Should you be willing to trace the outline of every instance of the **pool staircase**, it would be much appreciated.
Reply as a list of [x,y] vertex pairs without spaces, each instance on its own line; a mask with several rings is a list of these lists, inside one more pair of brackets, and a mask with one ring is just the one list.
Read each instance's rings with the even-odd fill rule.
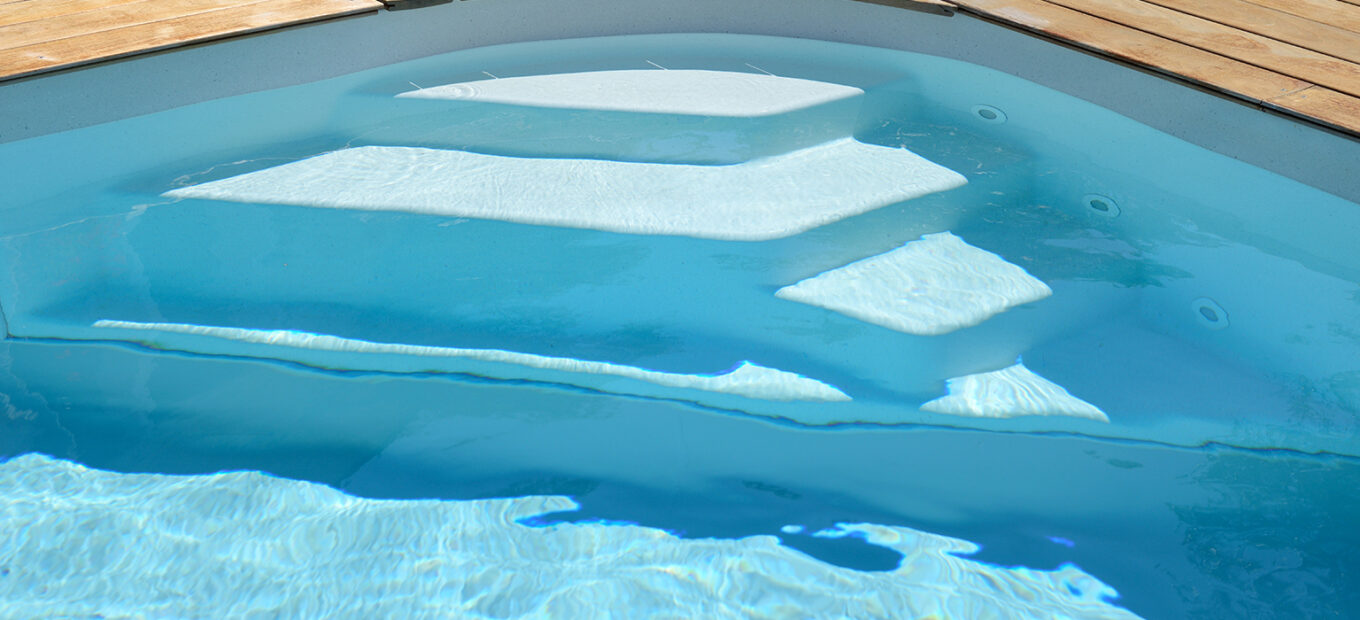
[[[687,405],[807,425],[886,424],[1077,434],[1198,445],[1206,441],[1344,451],[1353,443],[1356,400],[1344,301],[1354,285],[1318,260],[1349,261],[1343,234],[1314,223],[1350,212],[1314,192],[1260,181],[1252,171],[1010,76],[942,59],[803,41],[708,35],[611,38],[490,48],[431,58],[313,84],[209,102],[12,145],[29,160],[69,156],[71,165],[15,181],[26,202],[5,219],[0,292],[10,335],[0,375],[18,394],[71,393],[54,407],[171,411],[175,402],[204,416],[233,415],[230,401],[288,416],[321,385],[394,397],[413,388],[451,394],[453,409],[474,413],[493,403],[464,396],[492,393],[547,402],[565,394],[609,395],[616,407]],[[1328,241],[1291,261],[1252,249],[1253,239],[1228,226],[1198,233],[1182,224],[1230,216],[1283,239],[1319,234]],[[1316,206],[1296,221],[1269,219],[1272,206],[1302,201]],[[1277,298],[1329,300],[1282,316]],[[263,381],[294,400],[268,404],[252,391]],[[1119,144],[1093,142],[1086,129],[1109,125]],[[87,144],[121,144],[118,155],[91,152]],[[347,408],[350,428],[362,427],[367,413]],[[1265,412],[1244,426],[1240,411]]]
[[[107,221],[85,231],[109,254],[101,269],[70,281],[26,282],[12,291],[20,317],[10,325],[15,335],[134,343],[154,349],[220,356],[281,360],[330,371],[456,375],[553,384],[750,411],[851,402],[854,393],[895,405],[938,397],[943,380],[1013,364],[1019,348],[987,346],[980,357],[948,352],[962,341],[943,336],[1049,295],[1048,287],[1005,260],[951,235],[925,238],[879,256],[847,253],[829,263],[823,256],[783,275],[752,272],[731,260],[776,262],[810,231],[853,224],[857,216],[961,187],[965,177],[905,149],[857,140],[867,122],[865,89],[827,81],[777,76],[748,61],[726,69],[669,69],[644,58],[647,67],[510,76],[484,71],[474,79],[406,90],[383,98],[387,114],[336,150],[191,181],[163,193],[167,200],[118,225]],[[789,340],[789,328],[810,321],[831,321],[854,334],[847,350],[818,353],[816,345]],[[844,302],[862,277],[837,277],[876,264],[880,288]],[[818,414],[783,412],[783,417],[826,423],[850,417],[827,408]],[[91,247],[67,243],[68,261],[80,262]],[[903,360],[888,376],[874,359]],[[902,285],[914,292],[914,302],[894,302]],[[707,342],[696,347],[685,333],[708,333]],[[901,321],[932,322],[916,330]]]

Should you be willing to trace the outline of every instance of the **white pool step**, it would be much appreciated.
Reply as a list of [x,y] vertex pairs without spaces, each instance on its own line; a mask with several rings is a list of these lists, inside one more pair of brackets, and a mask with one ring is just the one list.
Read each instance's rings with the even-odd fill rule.
[[924,236],[897,249],[831,270],[777,290],[776,297],[829,309],[863,321],[914,335],[939,335],[980,323],[1015,306],[1039,300],[1053,294],[1049,287],[1020,268],[996,255],[970,245],[948,231]]
[[650,70],[615,70],[524,76],[462,82],[404,92],[397,96],[404,98],[464,101],[567,109],[730,117],[755,117],[777,115],[862,96],[864,91],[856,87],[817,81],[755,73],[703,70]]
[[711,239],[753,241],[781,238],[888,205],[965,185],[966,178],[903,149],[865,144],[852,139],[843,139],[777,156],[720,166],[512,157],[426,148],[373,146],[344,149],[276,167],[166,192],[167,197],[359,210],[394,211],[649,235],[674,235]]
[[1109,422],[1107,415],[1097,407],[1073,396],[1062,387],[1034,373],[1020,362],[1001,370],[963,376],[948,380],[948,395],[922,404],[921,409],[929,412],[973,417],[1004,418],[1023,416],[1068,416]]
[[460,373],[505,380],[528,380],[571,385],[612,393],[684,399],[722,406],[732,403],[705,398],[703,392],[774,401],[850,401],[850,397],[833,386],[796,374],[743,361],[730,371],[714,374],[684,374],[651,370],[626,365],[491,349],[475,349],[375,342],[293,330],[266,330],[187,324],[100,320],[91,326],[101,332],[98,338],[135,342],[166,350],[284,360],[330,369],[403,373]]

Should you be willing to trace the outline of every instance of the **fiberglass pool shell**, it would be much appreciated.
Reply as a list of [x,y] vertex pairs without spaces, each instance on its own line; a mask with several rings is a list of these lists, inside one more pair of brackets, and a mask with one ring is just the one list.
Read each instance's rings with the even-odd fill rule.
[[[936,58],[810,42],[707,37],[715,50],[696,57],[659,36],[572,43],[569,53],[541,43],[467,52],[44,138],[52,149],[72,138],[118,144],[122,178],[66,191],[7,217],[11,276],[0,290],[13,337],[128,341],[168,349],[280,359],[339,370],[480,372],[476,365],[374,364],[334,351],[301,359],[286,346],[190,342],[156,326],[192,326],[298,332],[393,345],[508,351],[683,374],[719,374],[745,361],[811,378],[850,395],[844,402],[779,402],[700,395],[706,404],[812,425],[861,422],[1070,432],[1190,445],[1208,442],[1354,454],[1356,393],[1354,249],[1344,240],[1350,204],[1173,140],[1090,106],[981,68]],[[916,333],[776,297],[786,287],[946,231],[1021,268],[1053,289],[1051,295],[1020,296],[974,320]],[[421,97],[423,85],[495,83],[497,78],[625,69],[661,67],[789,78],[841,88],[800,108],[746,117],[533,105],[531,95],[507,103],[461,94]],[[945,381],[1007,368],[1017,361],[1109,415],[1109,422],[1036,415],[996,420],[934,414],[917,407],[946,394]],[[555,226],[472,208],[441,213],[439,205],[487,202],[551,216],[553,200],[605,203],[622,194],[581,226],[595,228],[632,203],[681,203],[667,219],[621,233]],[[916,154],[968,178],[964,188],[951,181],[905,194],[881,178],[896,165],[870,149]],[[745,236],[730,207],[771,194],[769,212],[826,184],[805,224],[776,222]],[[361,155],[257,182],[255,192],[195,190],[375,148],[402,151],[391,161]],[[264,109],[331,112],[290,132],[240,120]],[[1309,205],[1282,227],[1268,212],[1280,204]],[[979,115],[976,102],[1004,103],[1006,124]],[[583,180],[554,194],[542,177]],[[345,199],[365,190],[396,205]],[[474,159],[449,172],[443,153]],[[962,305],[985,305],[988,291],[978,291]],[[353,175],[367,175],[353,186],[332,188]],[[689,203],[720,202],[708,212]]]
[[[1150,593],[1184,578],[1231,590],[1232,579],[1170,550],[1143,566],[1124,539],[1092,530],[1168,534],[1224,509],[1215,481],[1223,469],[1277,471],[1239,448],[1333,453],[1342,460],[1288,462],[1282,469],[1319,467],[1354,480],[1360,404],[1360,258],[1347,236],[1360,220],[1357,205],[1180,142],[1101,109],[991,70],[941,58],[813,41],[718,35],[665,35],[522,44],[457,53],[5,145],[16,156],[55,156],[86,145],[103,145],[84,181],[52,183],[6,207],[0,299],[10,330],[0,380],[11,411],[5,453],[36,450],[118,470],[180,472],[259,468],[376,497],[496,497],[572,493],[598,518],[629,518],[704,536],[765,532],[790,515],[815,528],[850,512],[866,520],[931,525],[991,542],[995,561],[1032,564],[1071,560],[1113,582],[1140,583],[1129,605],[1180,614],[1185,608]],[[635,109],[619,103],[562,108],[539,101],[478,99],[477,85],[524,77],[668,70],[833,85],[806,105],[731,116],[717,110]],[[918,324],[836,306],[872,278],[856,271],[844,288],[794,299],[797,286],[900,250],[948,258],[954,239],[1038,282],[984,273],[983,281],[1029,289],[970,319]],[[649,195],[645,183],[678,183],[666,197],[702,201],[798,200],[831,183],[835,215],[734,236],[740,217],[623,226],[443,211],[436,195],[409,184],[447,182],[439,165],[492,176],[469,196],[519,205]],[[956,176],[908,196],[873,166],[908,152]],[[1029,544],[983,525],[1014,520],[1092,543],[1080,553]],[[580,185],[535,195],[521,190],[555,173]],[[1290,510],[1353,514],[1319,495]],[[324,195],[348,171],[365,175],[367,186]],[[938,269],[937,290],[970,274]],[[1282,204],[1300,206],[1287,223],[1273,216]],[[1176,449],[1210,445],[1229,454]]]

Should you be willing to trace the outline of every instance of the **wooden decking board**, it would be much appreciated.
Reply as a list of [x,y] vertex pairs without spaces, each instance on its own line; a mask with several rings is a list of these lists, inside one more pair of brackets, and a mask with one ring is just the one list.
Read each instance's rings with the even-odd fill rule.
[[1315,22],[1327,24],[1354,32],[1360,32],[1360,7],[1343,3],[1338,0],[1246,0],[1247,2],[1305,18]]
[[1360,66],[1300,47],[1239,30],[1183,13],[1138,0],[1049,0],[1053,3],[1136,29],[1166,37],[1191,46],[1353,95],[1360,96]]
[[[0,26],[51,18],[135,2],[142,0],[18,0],[21,4],[16,3],[11,6],[4,6],[0,11]],[[2,6],[6,1],[15,2],[15,0],[0,0]]]
[[1332,128],[1354,135],[1360,135],[1360,99],[1321,87],[1313,87],[1273,99],[1265,103],[1266,107],[1300,115]]
[[955,0],[960,7],[980,16],[1060,40],[1071,45],[1109,56],[1268,108],[1360,136],[1360,98],[1320,87],[1291,76],[1258,67],[1042,0]]
[[64,38],[0,51],[0,75],[12,78],[68,67],[185,45],[230,36],[234,36],[334,17],[376,11],[382,6],[374,0],[258,0],[251,3],[171,19]]
[[134,2],[106,6],[96,10],[86,10],[0,27],[0,50],[15,48],[56,41],[73,36],[82,36],[125,28],[148,23],[160,22],[207,12],[258,3],[266,0],[247,2],[240,0],[176,0],[170,3],[159,0],[138,0]]
[[1059,38],[1084,49],[1112,56],[1151,69],[1183,78],[1210,89],[1235,94],[1259,102],[1310,87],[1311,83],[1244,63],[1138,30],[1126,28],[1116,23],[1041,0],[956,0],[960,6],[1024,29]]
[[1360,63],[1360,33],[1354,32],[1261,6],[1242,0],[1146,0],[1147,2],[1285,43],[1291,43],[1304,48],[1353,63]]

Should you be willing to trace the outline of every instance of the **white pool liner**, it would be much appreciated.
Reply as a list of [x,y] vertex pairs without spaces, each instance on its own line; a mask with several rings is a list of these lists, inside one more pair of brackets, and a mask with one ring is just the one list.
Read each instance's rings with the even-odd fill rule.
[[948,380],[948,395],[922,404],[921,409],[929,412],[973,417],[1004,418],[1023,416],[1068,416],[1109,422],[1107,415],[1097,407],[1073,396],[1062,387],[1034,373],[1020,362],[1002,370],[959,377]]
[[397,97],[409,98],[466,101],[554,108],[728,117],[754,117],[776,115],[861,96],[864,92],[856,87],[817,81],[755,73],[702,70],[649,70],[617,70],[509,77],[463,82],[405,92]]
[[[654,392],[630,390],[628,386],[601,382],[590,377],[618,377],[669,388],[704,391],[773,401],[850,401],[850,397],[833,386],[793,373],[765,367],[746,361],[724,373],[708,375],[671,373],[612,363],[556,357],[492,349],[475,349],[383,343],[291,330],[265,330],[183,324],[101,320],[94,323],[94,328],[143,332],[137,341],[161,348],[206,353],[237,353],[254,357],[275,357],[334,369],[403,372],[463,372],[503,379],[524,379],[560,382],[604,391],[652,396]],[[257,349],[239,350],[208,346],[175,338],[178,334],[269,347],[267,356]],[[487,362],[494,365],[463,366],[430,364],[429,359]],[[308,356],[288,355],[290,350],[312,353]]]
[[970,245],[950,232],[926,235],[895,250],[858,261],[782,288],[776,292],[776,297],[829,309],[863,321],[915,335],[938,335],[978,324],[1015,306],[1039,300],[1053,294],[1049,287],[1020,268],[996,255]]
[[850,139],[842,139],[778,156],[719,166],[512,157],[425,148],[369,146],[340,150],[280,166],[166,192],[164,196],[329,208],[405,212],[652,235],[674,235],[713,239],[755,241],[785,237],[887,205],[965,185],[964,177],[903,149],[869,145]]
[[579,507],[561,495],[466,501],[362,499],[323,485],[243,472],[189,476],[109,473],[31,453],[0,464],[0,528],[9,533],[0,548],[4,562],[0,583],[0,616],[9,618],[158,616],[171,617],[405,618],[426,616],[492,618],[750,618],[756,609],[777,617],[922,618],[1137,618],[1106,601],[1117,592],[1070,563],[1053,571],[998,567],[957,556],[978,551],[975,544],[902,527],[862,524],[839,527],[905,556],[899,569],[883,572],[863,572],[827,564],[779,544],[774,536],[686,539],[643,526],[592,523],[531,526],[521,520]]

